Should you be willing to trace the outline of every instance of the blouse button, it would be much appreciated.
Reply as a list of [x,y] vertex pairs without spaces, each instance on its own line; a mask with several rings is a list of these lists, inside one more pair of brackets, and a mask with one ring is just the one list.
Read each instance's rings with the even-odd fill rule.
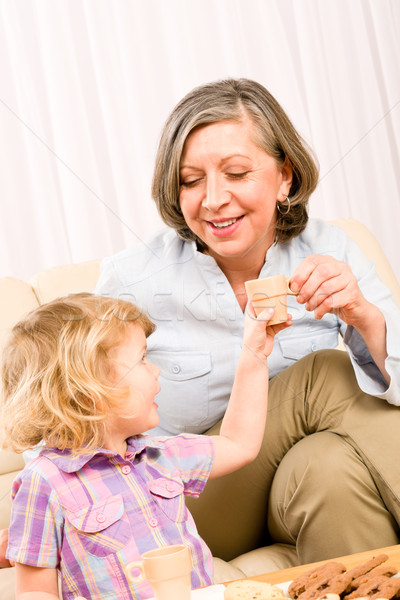
[[149,521],[149,525],[152,527],[156,527],[158,524],[158,522],[156,518],[151,518]]
[[174,485],[172,483],[168,483],[166,487],[167,491],[172,492],[174,491]]
[[316,343],[312,343],[311,348],[312,352],[313,352],[317,350],[317,345]]
[[126,475],[130,473],[131,469],[130,466],[126,465],[125,464],[122,468],[122,473]]
[[174,374],[178,374],[181,370],[181,368],[179,364],[174,364],[172,367],[172,371]]
[[103,523],[106,519],[105,515],[103,513],[99,513],[98,515],[97,513],[96,519],[99,523]]

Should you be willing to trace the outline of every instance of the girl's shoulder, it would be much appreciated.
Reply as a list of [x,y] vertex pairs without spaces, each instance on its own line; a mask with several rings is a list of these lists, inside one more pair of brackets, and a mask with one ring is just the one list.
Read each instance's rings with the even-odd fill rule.
[[39,455],[39,456],[29,461],[21,471],[17,475],[14,480],[12,485],[11,496],[13,502],[17,496],[19,501],[25,502],[24,498],[31,498],[32,496],[41,495],[49,500],[53,493],[54,489],[54,484],[52,481],[51,473],[53,470],[51,463]]
[[56,449],[43,449],[38,456],[29,461],[16,477],[13,484],[13,494],[15,495],[20,488],[32,489],[36,486],[42,492],[45,488],[47,494],[54,494],[59,497],[65,496],[67,499],[71,493],[71,482],[75,477],[80,468],[75,466],[73,458],[66,455],[62,456],[62,463],[56,460],[60,457],[60,452]]

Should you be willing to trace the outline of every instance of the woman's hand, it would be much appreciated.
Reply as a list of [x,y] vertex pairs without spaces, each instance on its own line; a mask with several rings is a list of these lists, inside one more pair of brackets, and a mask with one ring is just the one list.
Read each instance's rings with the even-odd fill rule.
[[386,322],[384,316],[378,307],[366,300],[360,289],[356,278],[348,265],[329,256],[319,255],[311,255],[304,260],[295,271],[290,281],[290,289],[297,294],[297,301],[301,304],[305,304],[306,310],[313,311],[316,319],[321,319],[326,313],[333,313],[348,325],[353,326],[362,337],[372,357],[388,385],[390,384],[390,378],[385,367],[385,361],[387,357],[386,330]]
[[311,255],[304,260],[295,271],[290,281],[290,288],[293,292],[298,293],[297,301],[305,306],[306,310],[313,311],[316,319],[320,319],[327,313],[333,313],[346,323],[353,326],[357,329],[362,328],[373,313],[374,306],[366,300],[360,289],[356,278],[348,265],[329,256],[319,255]]

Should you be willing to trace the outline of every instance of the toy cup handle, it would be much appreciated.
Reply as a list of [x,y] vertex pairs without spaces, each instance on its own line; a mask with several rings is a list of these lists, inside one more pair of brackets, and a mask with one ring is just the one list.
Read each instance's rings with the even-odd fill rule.
[[291,278],[286,278],[287,290],[287,294],[290,295],[298,295],[298,292],[293,292],[290,288],[290,284]]
[[[143,582],[146,578],[144,574],[143,565],[144,564],[140,561],[135,561],[137,562],[132,562],[128,564],[126,568],[128,573],[127,575],[129,580],[133,583],[139,583]],[[132,576],[131,572],[133,569],[137,569],[140,571],[140,575],[136,577]]]

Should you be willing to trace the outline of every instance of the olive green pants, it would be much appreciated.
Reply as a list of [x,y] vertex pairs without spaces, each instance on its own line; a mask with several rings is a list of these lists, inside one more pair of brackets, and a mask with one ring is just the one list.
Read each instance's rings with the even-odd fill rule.
[[[208,482],[204,491],[198,499],[188,499],[188,506],[194,517],[200,534],[208,544],[214,556],[229,560],[247,551],[276,542],[294,544],[300,564],[399,543],[400,503],[400,408],[390,405],[385,401],[363,393],[359,388],[347,353],[335,350],[324,350],[306,356],[270,381],[268,415],[263,445],[256,460],[233,474]],[[218,424],[208,434],[218,433]]]

